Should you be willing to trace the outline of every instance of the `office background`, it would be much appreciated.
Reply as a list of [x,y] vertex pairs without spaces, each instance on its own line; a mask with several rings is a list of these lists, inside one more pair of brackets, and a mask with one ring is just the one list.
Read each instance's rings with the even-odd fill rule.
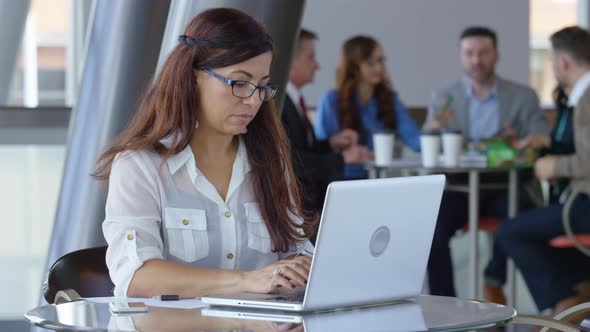
[[[118,1],[114,0],[38,0],[26,1],[0,0],[0,22],[22,24],[22,34],[14,29],[0,29],[0,41],[5,41],[0,56],[0,101],[0,218],[2,225],[0,236],[0,265],[5,267],[0,275],[0,291],[5,300],[0,301],[0,328],[20,322],[24,312],[38,304],[49,241],[54,220],[65,159],[70,109],[75,103],[84,61],[84,47],[95,1]],[[403,100],[408,106],[424,106],[428,101],[431,89],[448,80],[455,79],[462,73],[458,58],[457,39],[461,29],[468,24],[488,25],[498,30],[501,56],[498,72],[505,77],[531,84],[541,96],[544,103],[550,103],[550,91],[554,85],[548,60],[548,35],[558,28],[576,23],[588,27],[588,0],[497,0],[492,2],[484,0],[373,0],[365,1],[341,0],[307,0],[302,25],[319,34],[318,57],[321,67],[314,83],[305,89],[308,102],[314,104],[322,92],[333,86],[335,69],[342,40],[354,34],[371,34],[381,42],[388,58],[388,69]],[[466,279],[467,257],[465,239],[459,236],[452,243],[458,280]],[[519,309],[535,311],[524,285],[519,283]],[[488,253],[487,243],[482,241],[482,252]],[[459,297],[466,291],[459,288]]]
[[429,100],[431,90],[445,82],[459,78],[463,70],[458,59],[458,37],[465,26],[477,24],[494,28],[499,36],[499,48],[501,59],[497,70],[507,78],[524,83],[529,83],[529,1],[498,0],[494,1],[476,0],[454,0],[434,1],[426,0],[404,1],[373,0],[365,2],[350,0],[308,1],[302,25],[318,33],[318,60],[321,67],[316,76],[316,81],[305,90],[307,99],[316,102],[325,89],[334,85],[334,75],[341,46],[346,39],[355,34],[366,34],[374,36],[381,43],[388,61],[387,65],[394,85],[404,102],[410,105],[425,105]]

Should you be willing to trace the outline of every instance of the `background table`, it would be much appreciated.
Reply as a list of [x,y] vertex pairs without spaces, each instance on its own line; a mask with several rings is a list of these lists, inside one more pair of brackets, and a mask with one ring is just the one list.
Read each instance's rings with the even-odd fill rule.
[[[508,218],[514,218],[518,211],[518,170],[530,169],[531,166],[524,166],[520,165],[491,168],[479,165],[461,164],[455,167],[438,166],[434,167],[423,167],[420,159],[401,159],[393,161],[387,165],[377,165],[372,162],[366,165],[369,172],[369,178],[380,178],[387,177],[389,171],[400,171],[402,176],[416,174],[468,174],[468,186],[454,185],[447,185],[445,190],[468,192],[468,212],[469,260],[469,279],[468,297],[476,299],[479,295],[478,248],[479,199],[480,189],[499,189],[508,188]],[[484,173],[508,173],[508,183],[504,186],[480,184],[480,176]],[[508,263],[507,280],[508,288],[507,301],[509,306],[515,306],[515,266],[510,259]]]

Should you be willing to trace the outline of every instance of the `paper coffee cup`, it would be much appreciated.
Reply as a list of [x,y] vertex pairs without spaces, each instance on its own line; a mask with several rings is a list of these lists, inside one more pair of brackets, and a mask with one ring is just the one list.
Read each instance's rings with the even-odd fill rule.
[[438,134],[430,133],[426,133],[421,135],[420,139],[422,163],[424,167],[437,167],[440,156],[441,139]]
[[445,132],[442,136],[443,158],[444,165],[450,167],[454,167],[458,165],[462,151],[463,141],[462,135],[458,132]]
[[395,141],[395,136],[393,132],[378,132],[373,134],[373,147],[375,159],[375,164],[381,166],[388,165],[392,162],[393,158],[393,154]]

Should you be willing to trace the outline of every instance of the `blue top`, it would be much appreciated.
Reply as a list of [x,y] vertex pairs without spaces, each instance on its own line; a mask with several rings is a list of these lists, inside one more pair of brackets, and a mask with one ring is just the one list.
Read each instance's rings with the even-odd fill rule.
[[486,98],[482,99],[474,95],[470,81],[468,79],[464,79],[467,99],[469,104],[469,131],[470,135],[469,140],[473,142],[477,142],[481,139],[491,138],[497,136],[500,132],[501,128],[504,124],[500,124],[500,118],[499,105],[497,93],[497,80],[494,84],[489,94]]
[[[317,109],[317,116],[315,124],[315,134],[319,140],[327,140],[331,136],[337,133],[341,130],[339,120],[338,94],[336,90],[330,90],[321,96]],[[396,120],[397,126],[395,131],[397,136],[401,138],[402,142],[416,152],[420,152],[420,131],[413,119],[411,118],[407,109],[401,102],[394,91],[392,100],[396,116]],[[371,98],[366,104],[362,105],[357,95],[355,97],[356,105],[360,115],[365,132],[364,137],[359,137],[360,143],[367,146],[371,150],[373,150],[373,144],[372,137],[374,133],[385,129],[384,125],[378,118],[378,106],[375,98]],[[363,165],[345,165],[344,175],[348,178],[366,178],[368,174]]]

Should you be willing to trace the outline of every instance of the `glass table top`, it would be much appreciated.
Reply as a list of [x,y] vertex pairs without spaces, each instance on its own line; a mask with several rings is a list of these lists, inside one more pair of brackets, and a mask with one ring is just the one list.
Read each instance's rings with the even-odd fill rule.
[[44,328],[63,331],[172,331],[176,332],[189,331],[299,331],[313,332],[324,331],[464,331],[503,325],[508,323],[517,315],[514,309],[496,304],[445,297],[429,296],[424,295],[404,302],[366,308],[344,309],[321,313],[307,313],[303,314],[222,307],[209,307],[192,309],[148,307],[148,313],[138,314],[112,314],[108,304],[88,301],[78,301],[55,305],[40,306],[26,313],[25,318],[33,324]]

